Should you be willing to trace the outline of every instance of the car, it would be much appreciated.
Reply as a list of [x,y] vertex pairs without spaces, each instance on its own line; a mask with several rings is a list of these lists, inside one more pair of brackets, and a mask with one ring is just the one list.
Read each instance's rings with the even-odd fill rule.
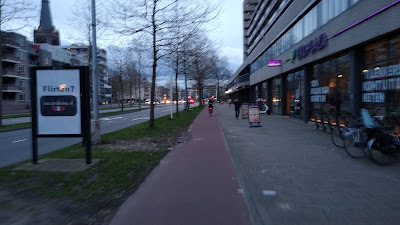
[[196,102],[192,99],[188,102],[192,104]]

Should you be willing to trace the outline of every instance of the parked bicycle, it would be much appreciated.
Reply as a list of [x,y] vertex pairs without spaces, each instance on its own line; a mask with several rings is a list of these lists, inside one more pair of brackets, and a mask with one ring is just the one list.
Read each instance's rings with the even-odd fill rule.
[[370,157],[372,161],[381,166],[386,165],[392,164],[400,159],[400,114],[390,114],[383,117],[381,121],[377,120],[374,120],[366,109],[361,109],[361,113],[368,131],[367,134],[369,139],[367,143],[368,151]]

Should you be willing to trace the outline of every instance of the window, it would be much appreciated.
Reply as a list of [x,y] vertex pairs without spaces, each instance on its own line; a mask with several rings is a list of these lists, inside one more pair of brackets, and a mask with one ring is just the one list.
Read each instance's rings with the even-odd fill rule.
[[400,35],[398,35],[394,37],[389,41],[389,54],[391,59],[400,58]]
[[278,78],[274,78],[272,81],[272,112],[276,114],[281,114],[281,79],[279,76]]
[[18,68],[18,72],[23,73],[25,73],[24,68],[24,66],[23,65],[19,65]]
[[24,80],[20,80],[19,83],[20,83],[20,87],[24,87],[24,82],[25,84]]
[[19,52],[19,58],[20,60],[24,60],[24,54],[25,56],[24,52],[20,51]]
[[22,46],[24,45],[24,38],[23,37],[19,37],[18,40],[19,45]]
[[49,65],[49,58],[46,58],[44,59],[45,65]]
[[26,101],[25,93],[20,93],[19,96],[19,100],[22,101]]

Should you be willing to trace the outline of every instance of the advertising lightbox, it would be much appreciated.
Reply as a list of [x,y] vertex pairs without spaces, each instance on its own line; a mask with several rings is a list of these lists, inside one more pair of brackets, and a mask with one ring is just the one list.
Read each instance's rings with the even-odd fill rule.
[[36,80],[37,86],[37,96],[36,101],[38,105],[37,109],[38,129],[38,135],[53,134],[82,134],[81,125],[81,111],[80,82],[80,71],[77,69],[70,69],[68,70],[37,70]]

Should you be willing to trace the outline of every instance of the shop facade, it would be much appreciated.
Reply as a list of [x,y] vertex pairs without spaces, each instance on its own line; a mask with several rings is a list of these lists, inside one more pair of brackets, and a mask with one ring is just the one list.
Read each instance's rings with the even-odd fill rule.
[[[282,24],[276,21],[276,30],[283,29],[278,36],[260,42],[259,50],[252,53],[246,58],[244,64],[250,66],[249,81],[250,88],[242,91],[249,91],[250,102],[262,99],[271,107],[273,114],[288,116],[306,121],[316,112],[328,113],[332,109],[357,116],[361,108],[367,108],[371,114],[385,114],[400,110],[400,0],[374,1],[370,0],[344,1],[321,0],[317,1],[293,1],[293,8],[289,7],[282,16]],[[298,15],[285,20],[292,20],[289,26],[283,23],[286,12],[288,17],[292,15]],[[301,2],[306,7],[300,10]],[[296,8],[300,13],[292,13]]]

